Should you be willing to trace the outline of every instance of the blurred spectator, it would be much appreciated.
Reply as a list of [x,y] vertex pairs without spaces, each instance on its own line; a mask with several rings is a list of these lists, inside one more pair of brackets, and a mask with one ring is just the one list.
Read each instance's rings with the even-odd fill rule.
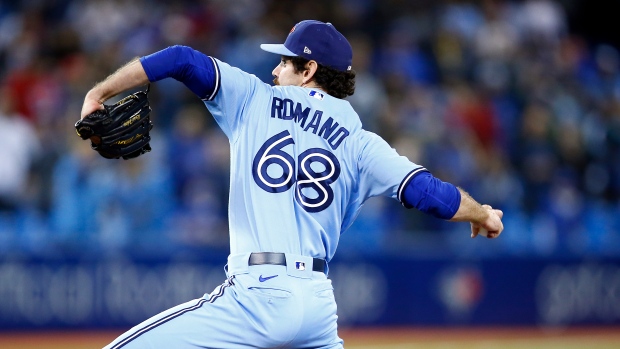
[[130,161],[119,163],[104,159],[90,149],[78,137],[72,137],[70,152],[60,158],[54,170],[53,179],[53,200],[51,214],[52,229],[56,232],[56,241],[61,248],[74,252],[86,245],[95,250],[112,251],[125,249],[148,250],[168,249],[169,245],[160,243],[161,237],[174,203],[169,172],[159,156],[143,157]]
[[228,241],[228,227],[226,219],[227,211],[228,178],[229,171],[227,166],[228,162],[223,163],[218,151],[224,149],[224,156],[228,157],[228,143],[222,134],[213,131],[215,126],[207,110],[201,106],[191,105],[179,111],[176,116],[170,144],[168,148],[177,205],[174,220],[175,229],[170,235],[171,239],[185,246],[202,246],[207,245],[225,247]]
[[353,68],[356,72],[356,86],[355,93],[347,99],[358,113],[365,129],[375,132],[379,130],[378,122],[379,117],[387,110],[388,98],[384,87],[379,79],[371,73],[373,57],[374,52],[369,38],[364,36],[351,37],[349,40],[355,53],[352,64]]
[[24,203],[29,177],[29,171],[35,158],[40,150],[40,145],[35,130],[29,122],[15,110],[12,96],[4,85],[0,90],[0,149],[3,149],[0,153],[0,211],[16,211]]

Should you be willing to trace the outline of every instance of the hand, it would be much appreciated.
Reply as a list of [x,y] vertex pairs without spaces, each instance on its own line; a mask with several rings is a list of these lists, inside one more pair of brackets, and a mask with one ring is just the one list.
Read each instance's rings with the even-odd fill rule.
[[488,238],[496,238],[500,235],[503,230],[503,224],[501,220],[503,216],[503,212],[497,209],[493,209],[490,205],[482,205],[482,207],[488,211],[488,217],[483,223],[478,223],[470,222],[471,228],[471,237],[474,238],[480,234],[485,236]]
[[83,106],[81,112],[81,119],[97,110],[103,110],[104,108],[103,104],[99,102],[100,101],[96,99],[89,96],[91,94],[87,94],[85,98]]

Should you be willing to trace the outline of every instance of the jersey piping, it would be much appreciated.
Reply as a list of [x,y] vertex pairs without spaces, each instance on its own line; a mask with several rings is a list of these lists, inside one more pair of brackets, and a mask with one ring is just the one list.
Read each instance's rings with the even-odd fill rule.
[[398,199],[404,207],[408,208],[412,208],[413,206],[406,204],[403,196],[404,190],[409,184],[414,177],[419,173],[427,171],[427,169],[423,167],[419,167],[411,171],[404,179],[401,183],[398,189],[397,197]]
[[216,75],[215,81],[215,85],[212,93],[208,97],[201,99],[204,101],[212,101],[215,97],[219,91],[221,83],[221,76],[218,64],[217,63],[213,57],[209,56],[214,66],[214,70]]

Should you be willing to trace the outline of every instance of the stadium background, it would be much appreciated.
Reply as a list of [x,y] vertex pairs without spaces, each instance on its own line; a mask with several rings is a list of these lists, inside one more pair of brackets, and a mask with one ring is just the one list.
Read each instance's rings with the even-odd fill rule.
[[457,334],[457,328],[550,328],[564,336],[580,329],[616,332],[620,323],[620,37],[614,24],[613,7],[606,2],[571,0],[487,1],[373,0],[265,1],[25,0],[0,2],[0,306],[0,345],[16,333],[31,339],[42,333],[105,330],[115,334],[162,310],[209,291],[223,280],[227,243],[228,143],[200,101],[177,81],[163,81],[153,85],[153,152],[133,161],[103,160],[75,135],[73,127],[87,89],[130,59],[175,44],[189,45],[257,75],[267,83],[277,59],[257,48],[260,43],[280,43],[294,23],[309,17],[331,22],[351,40],[358,77],[356,94],[349,99],[359,113],[366,128],[380,134],[411,160],[424,165],[440,178],[460,185],[478,199],[505,211],[505,232],[499,240],[469,239],[468,225],[443,222],[401,207],[395,200],[371,199],[352,228],[344,234],[331,269],[343,330],[382,328],[442,328]]

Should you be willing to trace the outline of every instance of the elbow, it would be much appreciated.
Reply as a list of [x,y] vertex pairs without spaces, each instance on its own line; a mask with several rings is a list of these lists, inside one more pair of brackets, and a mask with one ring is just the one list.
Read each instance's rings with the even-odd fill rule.
[[448,220],[452,218],[458,210],[461,199],[461,194],[457,187],[450,183],[441,181],[428,172],[422,172],[410,180],[405,189],[402,201],[403,205],[408,208],[415,208],[422,212],[438,218]]
[[188,54],[186,53],[194,50],[192,48],[188,46],[182,45],[176,44],[178,45],[173,45],[166,48],[166,50],[170,50],[173,53],[178,56],[179,55]]

